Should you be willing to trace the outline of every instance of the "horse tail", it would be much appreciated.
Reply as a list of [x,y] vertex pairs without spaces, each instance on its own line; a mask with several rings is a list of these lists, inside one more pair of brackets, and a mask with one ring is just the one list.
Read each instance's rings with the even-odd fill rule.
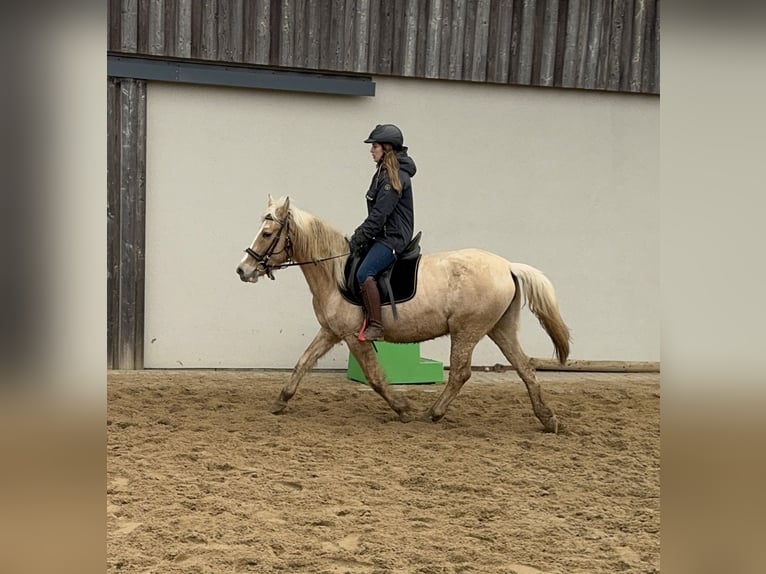
[[524,295],[532,312],[537,318],[553,342],[556,356],[560,363],[564,364],[568,357],[570,349],[570,333],[560,314],[553,285],[547,277],[539,270],[531,266],[520,263],[511,263],[511,274],[520,281],[523,287]]

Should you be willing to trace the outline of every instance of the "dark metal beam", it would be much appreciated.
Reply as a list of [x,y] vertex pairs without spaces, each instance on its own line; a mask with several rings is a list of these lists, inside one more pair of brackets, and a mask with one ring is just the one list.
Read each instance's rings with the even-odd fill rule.
[[238,66],[135,57],[108,55],[107,72],[109,77],[221,86],[266,89],[357,96],[375,96],[375,85],[371,77],[288,71]]

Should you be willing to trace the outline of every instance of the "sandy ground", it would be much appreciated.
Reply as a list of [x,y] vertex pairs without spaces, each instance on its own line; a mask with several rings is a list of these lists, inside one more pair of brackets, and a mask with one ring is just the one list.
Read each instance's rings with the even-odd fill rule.
[[[659,573],[660,485],[659,374],[539,373],[547,401],[568,426],[566,434],[546,434],[533,414],[524,386],[515,373],[475,373],[439,423],[400,423],[377,394],[337,372],[309,374],[284,415],[274,416],[268,410],[289,375],[283,372],[143,371],[110,373],[108,379],[107,572],[172,573],[460,574],[467,573],[540,574]],[[442,386],[394,386],[425,411]]]

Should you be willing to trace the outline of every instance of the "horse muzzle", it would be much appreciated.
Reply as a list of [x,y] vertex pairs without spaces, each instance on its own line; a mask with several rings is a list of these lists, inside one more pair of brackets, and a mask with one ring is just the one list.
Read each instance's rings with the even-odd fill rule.
[[248,273],[241,265],[237,267],[236,272],[242,282],[247,282],[256,283],[258,280],[260,275],[259,271],[257,267],[254,268]]

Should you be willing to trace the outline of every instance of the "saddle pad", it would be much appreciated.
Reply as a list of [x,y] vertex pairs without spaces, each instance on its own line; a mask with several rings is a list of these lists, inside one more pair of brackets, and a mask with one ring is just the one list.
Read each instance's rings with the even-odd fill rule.
[[[417,284],[417,273],[421,256],[398,260],[394,264],[390,278],[391,288],[393,292],[395,302],[399,303],[407,301],[413,298],[416,292]],[[359,258],[348,257],[345,267],[344,272],[346,288],[340,290],[344,298],[355,305],[362,305],[361,291],[355,279],[356,271],[360,262]],[[387,290],[380,277],[376,278],[382,305],[390,305],[391,301]],[[354,286],[349,289],[349,285]]]

